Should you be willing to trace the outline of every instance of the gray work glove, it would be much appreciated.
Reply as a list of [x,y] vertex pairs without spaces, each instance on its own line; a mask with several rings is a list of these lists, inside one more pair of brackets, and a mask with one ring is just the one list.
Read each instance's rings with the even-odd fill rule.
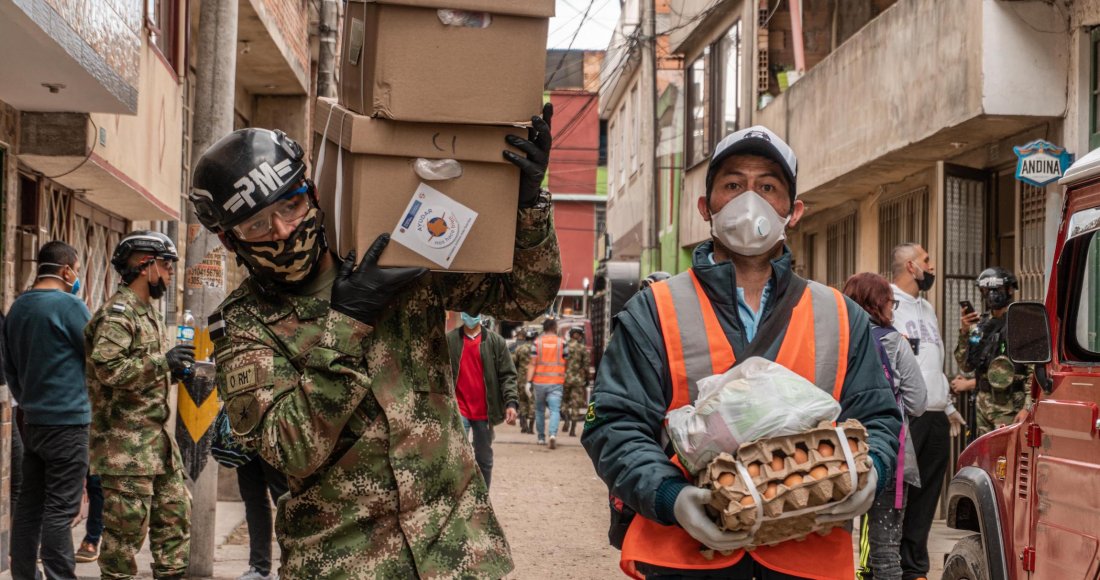
[[850,521],[866,513],[873,505],[876,495],[878,477],[876,469],[872,467],[868,472],[866,484],[852,493],[848,498],[839,503],[816,514],[816,520],[818,524],[824,524]]
[[691,536],[709,548],[720,551],[732,551],[751,545],[751,538],[749,534],[744,532],[732,532],[722,531],[706,512],[705,506],[711,502],[713,492],[692,485],[688,485],[682,489],[676,498],[674,506],[674,514],[678,524]]

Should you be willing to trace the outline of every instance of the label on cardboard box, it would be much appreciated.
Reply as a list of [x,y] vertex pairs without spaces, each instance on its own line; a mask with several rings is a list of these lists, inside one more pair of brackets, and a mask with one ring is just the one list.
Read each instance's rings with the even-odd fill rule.
[[425,183],[421,183],[414,194],[401,219],[394,229],[391,239],[447,269],[458,253],[477,219],[478,213]]

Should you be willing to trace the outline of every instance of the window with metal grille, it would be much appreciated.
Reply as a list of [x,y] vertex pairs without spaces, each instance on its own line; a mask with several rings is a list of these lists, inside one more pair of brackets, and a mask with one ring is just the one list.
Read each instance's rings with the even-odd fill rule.
[[857,225],[857,215],[853,213],[827,226],[826,266],[827,270],[826,283],[834,288],[841,289],[848,278],[855,273],[856,265]]
[[1045,188],[1035,187],[1019,181],[1020,200],[1019,249],[1020,254],[1017,260],[1017,275],[1020,285],[1017,300],[1043,300],[1046,292],[1045,275],[1045,236],[1046,192]]
[[[958,336],[961,313],[958,305],[961,300],[969,300],[977,309],[981,309],[981,296],[975,285],[976,278],[986,266],[986,201],[988,182],[983,173],[959,169],[962,174],[946,176],[944,184],[944,257],[939,269],[942,273],[944,300],[941,323],[941,334],[944,338],[946,352],[951,353],[954,347],[953,338]],[[958,373],[958,366],[951,355],[945,357],[947,376],[951,377]]]
[[928,187],[921,187],[889,199],[879,204],[879,243],[880,273],[888,279],[893,279],[892,264],[894,247],[906,243],[917,243],[927,249],[928,227]]

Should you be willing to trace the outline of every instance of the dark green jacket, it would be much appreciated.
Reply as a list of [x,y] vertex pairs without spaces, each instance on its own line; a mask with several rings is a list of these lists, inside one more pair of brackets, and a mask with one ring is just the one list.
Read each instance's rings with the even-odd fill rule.
[[[645,289],[633,297],[615,319],[612,337],[600,363],[582,441],[598,473],[614,495],[643,516],[669,526],[675,522],[673,507],[676,496],[688,482],[669,459],[672,450],[661,447],[663,421],[671,399],[671,384],[666,354],[651,289]],[[897,451],[900,416],[890,385],[886,381],[870,330],[869,317],[856,303],[846,299],[850,331],[847,372],[840,400],[842,411],[838,421],[856,417],[867,429],[871,455],[882,482],[892,473]],[[713,243],[708,241],[694,249],[693,267],[715,311],[738,360],[745,360],[749,344],[745,339],[737,311],[736,276],[732,262],[711,264],[708,259]],[[786,251],[773,262],[773,290],[766,303],[760,327],[785,321],[771,320],[774,305],[784,296],[794,275],[790,269],[790,253]],[[764,358],[775,360],[786,329],[764,351]]]
[[[518,410],[518,396],[516,378],[516,370],[504,339],[498,334],[483,328],[480,349],[486,393],[488,420],[493,425],[498,425],[505,420],[504,409],[509,406]],[[459,364],[463,348],[462,326],[447,333],[447,338],[450,355],[452,374],[457,384]]]

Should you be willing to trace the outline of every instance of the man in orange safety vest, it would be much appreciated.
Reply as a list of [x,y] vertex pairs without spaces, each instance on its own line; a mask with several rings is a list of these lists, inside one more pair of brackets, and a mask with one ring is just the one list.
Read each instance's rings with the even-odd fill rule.
[[564,356],[565,343],[557,334],[557,324],[555,319],[549,318],[543,322],[543,334],[536,339],[531,362],[528,366],[527,376],[529,395],[532,388],[535,402],[535,426],[539,445],[547,445],[544,411],[549,407],[549,449],[556,449],[556,435],[558,431],[566,368]]

